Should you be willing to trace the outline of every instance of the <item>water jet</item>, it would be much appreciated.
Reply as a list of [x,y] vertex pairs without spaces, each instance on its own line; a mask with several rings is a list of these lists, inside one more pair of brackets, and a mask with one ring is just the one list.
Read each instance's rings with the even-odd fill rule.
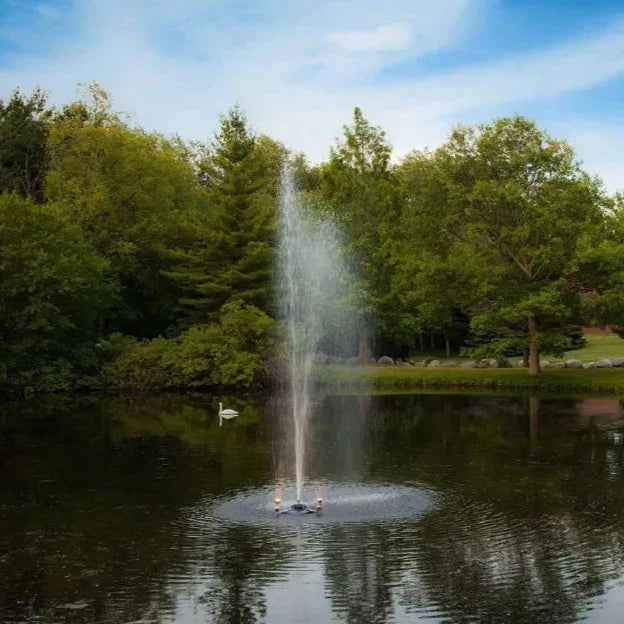
[[296,502],[289,509],[302,514],[307,510],[320,511],[322,504],[321,498],[311,507],[301,502],[305,475],[307,431],[312,409],[312,372],[315,356],[321,344],[326,345],[330,337],[337,349],[344,350],[343,344],[353,327],[347,318],[349,305],[354,299],[350,294],[352,281],[341,253],[336,224],[325,216],[310,213],[299,199],[291,169],[286,163],[283,167],[280,202],[280,226],[279,271],[280,314],[286,328],[284,377],[286,389],[283,400],[288,421],[288,438],[292,440],[296,493]]

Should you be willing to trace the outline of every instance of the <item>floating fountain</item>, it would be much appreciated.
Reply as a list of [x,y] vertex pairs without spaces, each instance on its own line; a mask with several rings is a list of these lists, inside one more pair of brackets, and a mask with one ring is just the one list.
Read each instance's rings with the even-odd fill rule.
[[294,446],[294,472],[296,487],[296,501],[287,511],[294,513],[320,512],[322,499],[318,499],[315,507],[301,501],[305,475],[306,439],[311,407],[311,377],[315,354],[321,341],[329,335],[339,336],[346,325],[345,316],[349,279],[341,253],[336,225],[329,219],[311,214],[299,200],[291,168],[287,164],[283,167],[280,204],[280,222],[279,285],[281,314],[286,326],[286,354],[287,406],[289,426]]
[[[283,352],[284,368],[282,393],[272,401],[271,410],[282,426],[278,437],[278,485],[247,489],[214,504],[212,513],[221,520],[233,523],[277,526],[287,530],[291,523],[328,524],[385,522],[399,518],[418,517],[427,512],[434,499],[433,493],[419,487],[396,484],[323,481],[322,485],[309,483],[314,472],[314,457],[307,457],[309,426],[312,414],[312,375],[315,356],[321,348],[335,355],[344,355],[356,348],[356,318],[354,283],[341,253],[339,230],[331,219],[315,210],[308,210],[298,197],[291,170],[285,165],[282,176],[279,229],[279,258],[278,267],[280,315],[284,328]],[[343,452],[352,443],[359,443],[353,436],[353,427],[348,432],[335,431],[338,439],[325,440],[325,449],[335,447],[337,452]],[[315,496],[304,496],[306,479]],[[348,421],[349,413],[339,415]],[[360,413],[356,420],[362,423],[363,417]]]

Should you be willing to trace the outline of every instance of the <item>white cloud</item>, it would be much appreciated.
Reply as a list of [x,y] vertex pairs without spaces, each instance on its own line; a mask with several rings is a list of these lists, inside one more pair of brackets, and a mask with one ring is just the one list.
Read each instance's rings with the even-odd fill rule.
[[582,166],[591,173],[599,173],[609,190],[624,190],[624,151],[622,147],[624,143],[624,125],[619,125],[614,122],[597,120],[591,122],[587,120],[574,120],[571,124],[559,123],[555,126],[560,135],[564,133],[571,145],[582,158]]
[[[20,54],[0,65],[0,97],[18,84],[27,90],[39,84],[50,90],[57,104],[75,96],[75,83],[96,80],[112,93],[117,107],[135,114],[136,120],[144,126],[190,138],[205,138],[215,129],[219,113],[236,101],[244,106],[254,126],[317,160],[326,157],[330,143],[350,118],[354,105],[360,105],[371,121],[385,128],[398,153],[441,143],[452,124],[469,118],[489,119],[496,112],[522,113],[523,105],[593,87],[624,73],[624,29],[621,23],[603,33],[503,60],[493,60],[417,78],[399,77],[379,83],[374,76],[389,63],[412,63],[422,56],[454,44],[471,26],[471,9],[484,0],[449,0],[439,4],[424,0],[360,1],[355,12],[353,2],[338,0],[312,3],[265,0],[252,3],[235,3],[224,0],[181,0],[174,5],[163,0],[147,4],[139,0],[91,0],[79,3],[71,19],[76,36],[47,38],[44,32],[37,38],[46,54]],[[608,160],[588,156],[591,141],[578,141],[579,155],[606,178],[611,189],[616,176]],[[576,121],[570,117],[555,126],[558,136],[572,136]]]
[[372,30],[358,30],[331,32],[327,36],[327,41],[331,44],[348,51],[362,51],[367,52],[372,51],[377,52],[395,50],[403,50],[409,46],[412,36],[412,28],[410,24],[404,22],[384,26],[380,26]]

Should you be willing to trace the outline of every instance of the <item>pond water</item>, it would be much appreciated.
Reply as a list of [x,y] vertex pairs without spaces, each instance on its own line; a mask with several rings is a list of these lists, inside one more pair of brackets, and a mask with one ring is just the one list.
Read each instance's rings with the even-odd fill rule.
[[[312,502],[321,492],[325,505],[320,517],[276,517],[272,509],[276,473],[284,476],[279,428],[269,401],[227,401],[241,416],[219,424],[216,397],[144,397],[136,399],[49,399],[0,406],[0,621],[8,623],[145,623],[444,622],[621,622],[624,605],[624,411],[618,399],[569,399],[452,395],[326,396],[315,404],[310,433],[306,495]],[[291,483],[277,483],[282,500],[288,500]]]

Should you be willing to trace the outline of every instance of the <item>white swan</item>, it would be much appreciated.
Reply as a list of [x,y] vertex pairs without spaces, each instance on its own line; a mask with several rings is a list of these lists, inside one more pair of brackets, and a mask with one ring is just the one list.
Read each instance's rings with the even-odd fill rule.
[[219,402],[219,411],[220,425],[222,425],[222,420],[223,418],[228,419],[238,416],[238,412],[235,411],[229,408],[224,410],[221,402]]

